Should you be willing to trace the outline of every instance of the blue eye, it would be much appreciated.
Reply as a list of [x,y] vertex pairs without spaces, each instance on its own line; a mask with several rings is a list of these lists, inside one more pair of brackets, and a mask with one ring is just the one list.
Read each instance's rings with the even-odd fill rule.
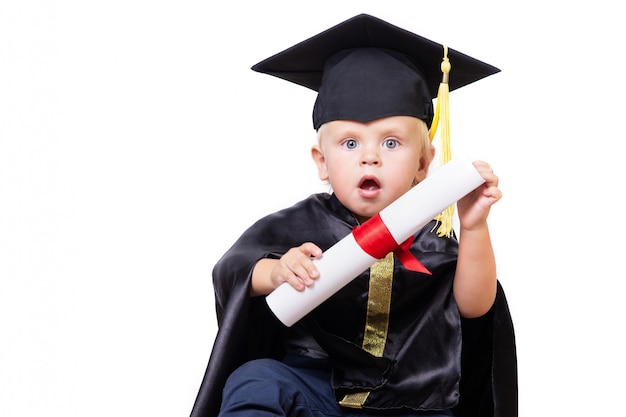
[[355,149],[358,145],[357,141],[354,139],[346,139],[348,140],[344,141],[343,146],[347,149]]
[[385,148],[392,149],[396,148],[398,145],[398,141],[395,139],[388,139],[386,140],[385,140],[383,145]]

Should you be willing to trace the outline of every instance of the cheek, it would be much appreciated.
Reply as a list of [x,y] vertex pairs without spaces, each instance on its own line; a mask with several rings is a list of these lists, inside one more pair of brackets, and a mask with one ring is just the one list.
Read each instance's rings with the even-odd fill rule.
[[419,164],[415,162],[413,158],[404,158],[401,160],[394,161],[395,167],[404,167],[403,169],[399,169],[394,171],[393,178],[393,182],[399,187],[403,187],[407,184],[411,184],[417,180],[418,182],[423,180],[420,169],[419,168]]
[[325,164],[326,172],[332,179],[332,176],[339,176],[345,173],[347,164],[345,160],[338,158],[334,155],[331,155],[326,158]]
[[345,164],[329,164],[328,167],[328,181],[333,189],[340,194],[342,194],[348,185],[352,183],[351,177],[353,176],[354,170],[350,168]]

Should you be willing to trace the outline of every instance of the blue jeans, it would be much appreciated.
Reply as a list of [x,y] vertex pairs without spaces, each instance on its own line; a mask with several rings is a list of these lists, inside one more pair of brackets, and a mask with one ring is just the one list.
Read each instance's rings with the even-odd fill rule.
[[[259,359],[245,363],[230,375],[224,388],[222,404],[219,417],[361,417],[368,417],[372,415],[362,411],[343,408],[336,403],[330,383],[330,370],[326,361],[295,356],[289,356],[282,362],[270,359]],[[392,413],[396,417],[446,417],[453,415],[449,412],[424,414],[408,411],[403,413]]]

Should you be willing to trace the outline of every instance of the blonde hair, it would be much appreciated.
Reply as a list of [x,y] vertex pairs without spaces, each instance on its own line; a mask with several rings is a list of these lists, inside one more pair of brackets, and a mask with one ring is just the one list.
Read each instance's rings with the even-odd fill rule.
[[431,142],[429,130],[425,122],[420,119],[416,119],[419,121],[418,126],[421,142],[422,152],[422,158],[427,158],[428,163],[432,162],[433,156],[434,156],[431,150],[432,142]]

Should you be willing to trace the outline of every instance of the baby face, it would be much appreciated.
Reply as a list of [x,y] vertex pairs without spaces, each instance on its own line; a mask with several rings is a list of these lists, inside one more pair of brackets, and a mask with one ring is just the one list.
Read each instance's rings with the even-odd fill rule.
[[329,181],[337,198],[362,222],[375,215],[410,189],[412,185],[424,179],[435,150],[429,143],[428,133],[424,122],[416,118],[407,116],[392,116],[365,123],[345,120],[327,122],[319,128],[320,141],[312,150],[312,156],[317,165],[320,179]]

